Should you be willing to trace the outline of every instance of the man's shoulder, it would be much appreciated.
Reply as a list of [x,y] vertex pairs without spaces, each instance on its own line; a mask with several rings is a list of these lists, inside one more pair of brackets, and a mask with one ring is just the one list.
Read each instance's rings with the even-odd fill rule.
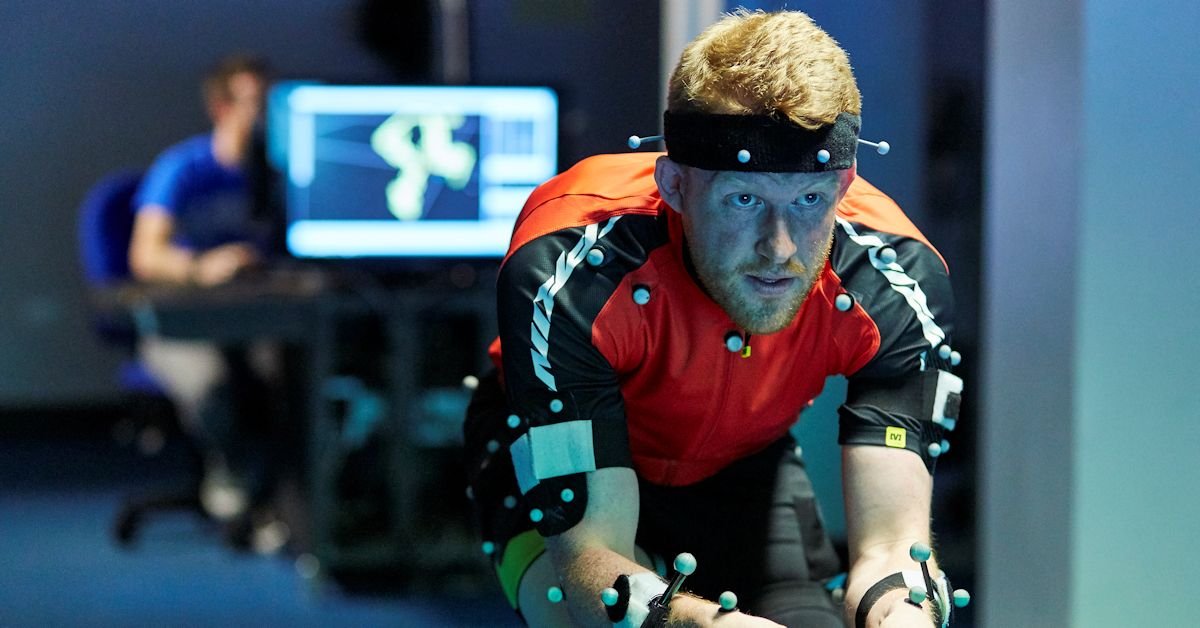
[[532,242],[557,234],[580,232],[574,237],[575,241],[592,225],[605,236],[620,224],[623,229],[635,222],[655,222],[663,207],[653,178],[655,154],[632,153],[619,155],[600,155],[587,158],[538,187],[530,196],[517,220],[508,252],[508,257]]
[[134,200],[136,205],[141,206],[152,204],[176,210],[181,201],[181,194],[185,194],[199,182],[207,180],[216,168],[215,159],[212,155],[212,133],[204,133],[189,137],[172,145],[161,152],[146,172]]
[[183,164],[212,161],[212,133],[201,133],[187,138],[169,146],[160,153],[155,163]]
[[871,230],[898,236],[913,238],[927,243],[926,239],[894,200],[860,175],[853,180],[845,196],[837,207],[838,218],[853,223],[860,224]]
[[846,255],[846,247],[841,247],[844,253],[835,259],[835,268],[841,275],[839,265],[869,262],[867,253],[871,248],[885,249],[884,243],[910,242],[922,256],[931,256],[945,269],[945,263],[940,254],[893,199],[862,177],[856,177],[836,210],[838,226],[835,230],[835,240],[843,241],[847,240],[861,246],[849,247],[859,255]]

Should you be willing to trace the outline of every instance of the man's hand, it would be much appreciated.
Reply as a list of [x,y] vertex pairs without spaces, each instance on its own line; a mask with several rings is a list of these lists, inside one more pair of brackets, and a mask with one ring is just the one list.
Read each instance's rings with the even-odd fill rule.
[[764,618],[738,612],[724,613],[713,621],[712,625],[717,628],[784,628],[786,627]]
[[196,284],[207,287],[222,284],[232,279],[241,271],[259,263],[260,257],[253,247],[244,243],[230,243],[209,250],[194,259],[191,277]]
[[892,601],[888,606],[880,624],[880,628],[929,628],[935,625],[929,615],[927,610],[923,608],[916,608],[902,599]]
[[761,617],[746,614],[739,611],[721,612],[720,606],[712,602],[696,597],[680,595],[671,599],[671,613],[667,626],[711,626],[715,628],[784,628],[779,624]]

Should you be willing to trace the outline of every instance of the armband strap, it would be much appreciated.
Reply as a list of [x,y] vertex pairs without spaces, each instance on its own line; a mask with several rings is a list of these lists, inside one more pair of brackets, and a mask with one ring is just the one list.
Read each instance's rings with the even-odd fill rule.
[[948,371],[928,370],[908,377],[867,379],[855,378],[850,383],[845,404],[839,409],[839,445],[875,445],[909,450],[921,457],[928,471],[932,474],[937,459],[949,444],[943,439],[955,428],[961,404],[962,380]]
[[[667,590],[667,583],[649,571],[619,577],[613,587],[618,593],[618,604],[608,607],[609,620],[618,628],[637,628],[664,624],[666,618],[664,613],[661,617],[651,617],[652,602],[661,596]],[[647,623],[647,619],[653,619],[655,623]]]
[[855,619],[855,628],[865,628],[867,616],[876,602],[886,594],[897,589],[909,589],[920,587],[927,592],[933,608],[935,626],[946,628],[949,624],[951,603],[949,582],[944,574],[935,579],[931,579],[921,570],[908,570],[892,574],[875,583],[864,595],[857,608]]
[[858,605],[855,618],[855,628],[865,628],[867,616],[874,605],[881,597],[890,591],[907,587],[902,573],[894,573],[877,582],[868,589]]

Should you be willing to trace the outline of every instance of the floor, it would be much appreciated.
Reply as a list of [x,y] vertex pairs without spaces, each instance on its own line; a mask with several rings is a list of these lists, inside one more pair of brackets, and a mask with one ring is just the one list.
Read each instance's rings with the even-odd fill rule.
[[135,546],[125,550],[112,541],[110,527],[125,494],[178,478],[181,470],[167,461],[144,458],[103,434],[64,436],[42,434],[0,434],[0,598],[0,627],[86,626],[487,626],[495,628],[520,625],[495,586],[457,586],[453,592],[395,587],[386,582],[375,583],[370,594],[352,592],[328,578],[305,576],[305,561],[287,553],[267,555],[236,551],[223,544],[216,528],[184,513],[168,513],[151,521]]

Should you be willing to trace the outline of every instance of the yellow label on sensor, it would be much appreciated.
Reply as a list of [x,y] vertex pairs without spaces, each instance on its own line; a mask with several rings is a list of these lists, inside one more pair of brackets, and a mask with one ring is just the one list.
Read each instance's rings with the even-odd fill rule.
[[906,431],[904,428],[896,427],[886,427],[885,442],[886,446],[896,448],[904,448],[906,445]]

